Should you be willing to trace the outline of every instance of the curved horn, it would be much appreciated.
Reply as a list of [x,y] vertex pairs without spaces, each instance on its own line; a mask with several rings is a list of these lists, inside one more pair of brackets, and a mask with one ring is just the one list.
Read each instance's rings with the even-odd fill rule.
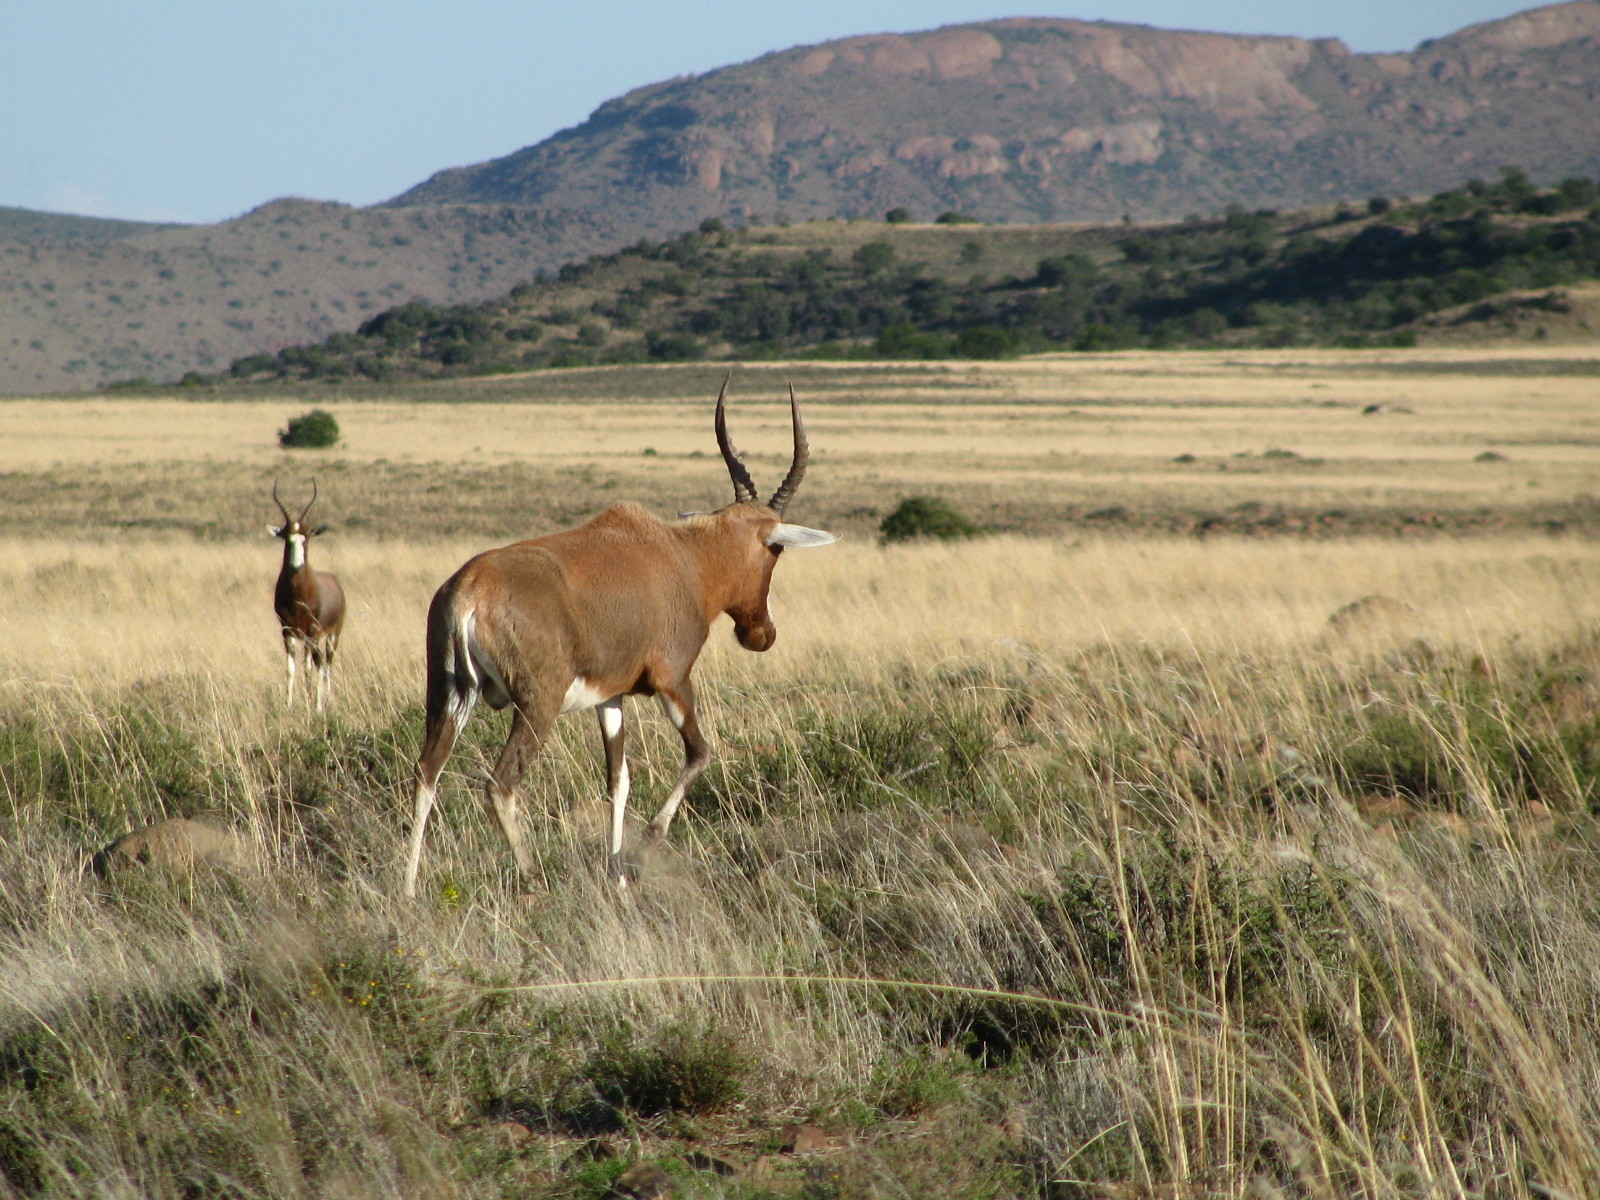
[[792,498],[804,476],[809,458],[809,446],[792,384],[789,387],[791,406],[794,449],[792,463],[788,473],[769,501],[769,506],[781,517],[787,504]]
[[298,520],[303,523],[306,517],[317,498],[317,485],[314,477],[313,479],[313,493],[311,498],[299,516]]
[[279,497],[278,490],[278,481],[275,477],[273,488],[273,499],[279,508],[284,520],[286,524],[291,520],[290,514]]
[[728,437],[725,414],[725,391],[732,371],[725,378],[717,400],[715,415],[715,430],[720,451],[730,473],[734,487],[736,503],[757,500],[758,494],[754,482],[735,451]]

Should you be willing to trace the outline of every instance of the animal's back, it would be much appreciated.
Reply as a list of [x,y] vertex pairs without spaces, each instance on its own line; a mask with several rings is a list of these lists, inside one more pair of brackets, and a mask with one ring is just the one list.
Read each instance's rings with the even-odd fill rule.
[[559,660],[572,675],[621,689],[632,687],[641,664],[652,655],[680,611],[699,611],[691,563],[669,527],[636,504],[613,505],[580,527],[507,545],[475,556],[441,587],[430,612],[430,645],[444,648],[447,626],[472,610],[475,638],[493,659],[514,675],[517,664]]

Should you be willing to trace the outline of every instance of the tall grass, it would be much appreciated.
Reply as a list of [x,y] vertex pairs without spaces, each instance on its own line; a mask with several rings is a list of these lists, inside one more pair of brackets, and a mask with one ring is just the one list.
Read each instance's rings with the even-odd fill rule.
[[[634,1159],[662,1162],[694,1196],[1579,1196],[1595,1191],[1600,1083],[1600,907],[1592,815],[1600,756],[1594,548],[1532,541],[1418,546],[999,542],[786,556],[774,593],[781,640],[768,656],[744,655],[719,631],[697,676],[719,755],[664,848],[636,848],[641,886],[620,897],[605,882],[597,739],[584,719],[562,721],[525,790],[538,885],[521,895],[477,784],[502,732],[497,717],[475,718],[428,836],[421,902],[403,903],[395,887],[410,765],[421,733],[417,636],[428,591],[463,548],[344,546],[337,564],[355,605],[332,714],[282,713],[267,551],[182,544],[8,546],[0,723],[0,1180],[21,1196],[597,1196]],[[167,815],[206,816],[247,836],[263,853],[261,870],[93,875],[88,856],[127,828]],[[677,766],[676,737],[648,716],[633,724],[638,807],[657,801]],[[821,1123],[840,1148],[725,1177],[705,1155],[755,1165],[794,1120]],[[1334,635],[1327,614],[1373,590],[1404,600],[1387,625]],[[227,596],[202,635],[179,600]]]

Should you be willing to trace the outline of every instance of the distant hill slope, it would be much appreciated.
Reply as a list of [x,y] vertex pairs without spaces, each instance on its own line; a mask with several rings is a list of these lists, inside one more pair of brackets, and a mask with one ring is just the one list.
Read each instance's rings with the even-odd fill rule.
[[215,369],[243,355],[319,339],[415,296],[443,303],[473,301],[502,294],[522,280],[620,241],[601,218],[513,206],[428,206],[405,210],[367,209],[303,200],[280,200],[218,225],[118,229],[123,223],[28,214],[38,221],[0,214],[0,394],[79,390],[134,376],[173,381],[188,371]]
[[163,230],[184,228],[176,223],[143,222],[44,212],[20,208],[0,206],[0,241],[18,241],[36,245],[73,241],[111,242]]
[[1429,193],[1516,164],[1538,181],[1600,171],[1600,2],[1575,0],[1467,28],[1403,54],[1351,54],[1340,41],[1195,33],[1098,22],[1020,17],[913,34],[858,37],[774,53],[740,65],[645,87],[603,105],[584,123],[501,159],[440,173],[390,202],[399,206],[448,202],[542,204],[592,211],[657,234],[688,228],[706,217],[877,215],[902,204],[924,219],[953,208],[990,220],[1029,222],[1169,218],[1227,205],[1295,207],[1372,193]]
[[1419,340],[1522,337],[1592,341],[1600,332],[1590,282],[1600,278],[1600,184],[1579,177],[1542,191],[1514,171],[1494,185],[1474,185],[1396,206],[1385,201],[1288,213],[1233,208],[1218,220],[1158,224],[996,226],[827,221],[794,226],[731,228],[709,218],[700,229],[660,243],[647,241],[561,269],[557,278],[478,305],[402,304],[319,343],[241,359],[208,383],[296,380],[381,381],[522,371],[534,368],[714,358],[995,358],[1021,351],[1197,346],[1396,345]]

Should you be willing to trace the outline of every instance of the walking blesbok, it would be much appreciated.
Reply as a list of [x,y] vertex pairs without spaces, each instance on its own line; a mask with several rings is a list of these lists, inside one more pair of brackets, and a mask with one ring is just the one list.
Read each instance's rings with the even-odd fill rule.
[[730,443],[725,418],[726,379],[716,402],[715,433],[734,486],[734,503],[715,512],[681,514],[678,523],[664,522],[634,503],[613,505],[580,527],[488,551],[470,560],[435,593],[427,621],[426,739],[416,767],[415,807],[403,888],[414,896],[424,834],[442,768],[479,697],[496,709],[514,708],[509,737],[487,782],[487,796],[525,880],[534,869],[518,823],[515,789],[558,714],[597,707],[611,804],[609,872],[619,887],[627,887],[622,851],[629,776],[624,750],[623,696],[655,695],[685,744],[684,765],[648,831],[652,841],[665,835],[686,791],[709,762],[709,748],[699,729],[690,674],[716,616],[728,613],[742,647],[763,652],[775,642],[776,630],[767,608],[770,577],[783,548],[831,544],[837,536],[782,521],[805,472],[809,445],[791,386],[793,457],[787,476],[766,504]]
[[274,591],[274,608],[280,623],[286,658],[288,680],[287,705],[293,707],[297,649],[317,671],[316,708],[323,710],[325,690],[331,690],[331,669],[345,617],[345,599],[341,585],[332,573],[312,570],[306,557],[309,540],[326,532],[327,526],[308,527],[305,520],[318,495],[314,478],[312,498],[298,516],[293,518],[278,496],[278,481],[274,480],[273,497],[284,518],[283,526],[267,526],[270,534],[284,541],[282,564]]

